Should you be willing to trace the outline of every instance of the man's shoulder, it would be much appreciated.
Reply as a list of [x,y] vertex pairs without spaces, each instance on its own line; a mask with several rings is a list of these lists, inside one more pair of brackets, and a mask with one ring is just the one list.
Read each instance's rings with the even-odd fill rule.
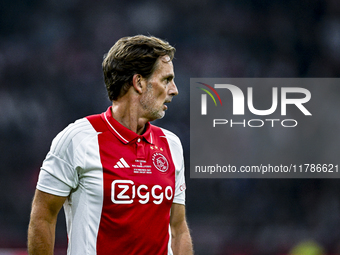
[[163,135],[159,135],[165,137],[169,142],[174,143],[180,146],[181,146],[181,142],[179,137],[174,133],[171,131],[170,131],[167,129],[153,125],[150,126],[155,134],[156,129],[158,132],[159,133]]
[[[102,129],[107,129],[105,124],[104,123],[102,118],[102,114],[98,113],[100,114],[95,114],[84,117],[76,120],[72,123],[71,123],[59,133],[64,133],[68,134],[69,137],[73,137],[89,133],[96,133],[105,131]],[[98,127],[99,131],[96,127]]]
[[71,123],[60,132],[57,135],[53,140],[51,148],[52,151],[55,151],[55,153],[58,153],[58,151],[62,151],[69,147],[71,145],[75,148],[86,138],[92,135],[96,135],[97,133],[87,118],[88,117],[84,117],[84,118],[79,119]]
[[72,137],[76,136],[82,133],[85,133],[93,131],[93,128],[87,117],[86,117],[79,119],[70,124],[59,133],[63,133],[68,135],[66,136]]

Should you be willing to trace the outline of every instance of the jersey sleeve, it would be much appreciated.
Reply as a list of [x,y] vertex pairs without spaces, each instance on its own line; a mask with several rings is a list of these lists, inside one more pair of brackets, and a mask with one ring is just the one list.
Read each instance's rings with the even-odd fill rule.
[[42,164],[37,185],[37,189],[47,193],[59,196],[68,196],[72,190],[77,188],[79,180],[77,168],[80,168],[82,163],[78,148],[84,135],[83,129],[90,125],[86,119],[82,119],[71,124],[61,132],[53,139],[50,150]]
[[168,140],[169,145],[173,161],[175,165],[176,170],[175,175],[175,193],[173,203],[181,204],[185,205],[185,192],[186,188],[185,179],[185,170],[184,163],[183,150],[182,145],[179,138],[174,134],[168,130],[162,129]]

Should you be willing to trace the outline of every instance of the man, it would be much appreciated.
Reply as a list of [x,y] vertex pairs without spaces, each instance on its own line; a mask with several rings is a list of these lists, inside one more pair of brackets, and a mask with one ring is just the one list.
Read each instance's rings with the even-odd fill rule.
[[28,254],[53,254],[57,215],[63,204],[66,216],[68,237],[68,254],[76,255],[145,254],[151,255],[166,254],[193,254],[192,243],[185,217],[185,187],[183,153],[179,139],[173,133],[150,124],[149,122],[164,117],[166,106],[178,92],[174,81],[173,58],[175,49],[166,42],[155,37],[138,35],[133,37],[126,37],[118,40],[105,57],[103,63],[105,83],[112,105],[106,112],[81,119],[70,125],[53,140],[51,148],[42,165],[35,195],[33,200],[31,216],[28,233]]

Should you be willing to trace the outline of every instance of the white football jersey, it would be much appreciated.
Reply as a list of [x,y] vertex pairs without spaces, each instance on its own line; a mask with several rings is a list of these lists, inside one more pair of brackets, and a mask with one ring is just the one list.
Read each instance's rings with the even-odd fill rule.
[[68,255],[80,255],[137,254],[158,255],[171,254],[170,210],[173,203],[185,204],[185,186],[183,152],[179,138],[169,131],[159,128],[148,123],[144,135],[139,135],[124,127],[111,116],[111,107],[104,113],[91,116],[81,119],[70,125],[55,137],[52,143],[51,148],[44,161],[40,172],[37,189],[58,196],[68,196],[64,206],[67,224],[68,240]]

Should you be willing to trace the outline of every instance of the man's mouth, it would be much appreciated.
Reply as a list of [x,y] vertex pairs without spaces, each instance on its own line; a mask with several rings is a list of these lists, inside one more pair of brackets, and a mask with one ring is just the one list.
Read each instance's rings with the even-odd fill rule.
[[165,100],[164,104],[165,103],[171,103],[172,99],[172,98]]
[[165,104],[171,103],[171,100],[166,100],[163,105],[164,105],[165,110],[169,109],[167,108],[169,107]]

